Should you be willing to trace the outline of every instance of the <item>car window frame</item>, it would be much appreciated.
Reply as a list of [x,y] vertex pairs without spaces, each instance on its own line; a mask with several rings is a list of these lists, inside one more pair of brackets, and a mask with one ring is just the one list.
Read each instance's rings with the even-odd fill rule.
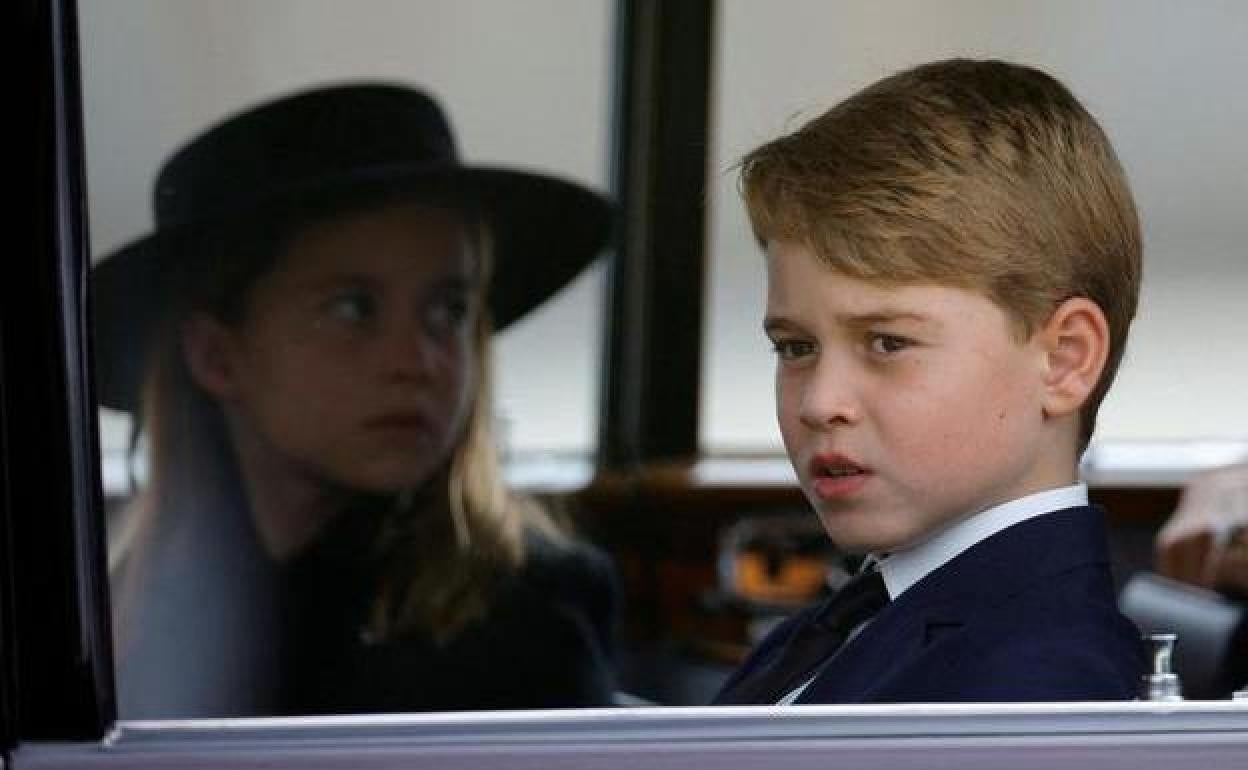
[[7,693],[13,740],[100,738],[113,722],[111,644],[95,414],[89,364],[85,187],[75,5],[67,0],[24,0],[16,11],[29,46],[29,113],[22,126],[22,205],[27,207],[19,219],[19,246],[6,263],[0,325],[3,329],[3,409],[5,494],[3,515],[9,541],[5,588],[12,610],[6,626],[12,639],[7,662],[14,673]]
[[[6,661],[17,673],[4,689],[13,740],[100,740],[114,727],[115,711],[105,536],[94,391],[91,373],[89,270],[81,85],[76,0],[23,0],[19,12],[30,41],[35,111],[28,127],[27,205],[25,257],[6,265],[7,293],[30,311],[18,320],[15,302],[6,302],[2,329],[24,329],[5,338],[4,425],[7,446],[22,446],[21,453],[5,453],[6,492],[3,515],[14,556],[3,577],[14,607],[3,628],[15,639]],[[605,325],[604,371],[631,386],[619,391],[604,383],[600,439],[619,450],[599,453],[598,471],[629,473],[652,459],[696,450],[696,374],[700,336],[695,326],[674,352],[666,314],[675,303],[655,299],[656,287],[672,285],[673,273],[659,273],[659,243],[679,242],[695,276],[701,268],[701,192],[705,184],[705,154],[677,152],[704,139],[713,0],[674,4],[649,0],[617,0],[612,143],[616,149],[612,185],[623,205],[616,249],[609,251],[608,304],[614,311]],[[686,362],[681,371],[663,373],[655,358],[673,355]],[[671,81],[664,75],[672,65],[694,74]],[[700,304],[685,308],[687,319],[700,320]],[[38,501],[39,516],[19,515]],[[688,104],[688,118],[667,119]],[[672,190],[657,204],[655,189]],[[685,391],[679,399],[666,398],[673,388]],[[642,319],[646,333],[635,334]]]
[[[276,757],[303,763],[342,761],[342,751],[389,745],[399,749],[390,760],[364,751],[361,767],[449,756],[443,749],[452,743],[483,765],[513,758],[518,766],[540,754],[632,766],[642,754],[676,767],[671,757],[716,756],[729,768],[756,754],[732,754],[746,745],[805,753],[807,763],[822,761],[824,748],[866,750],[888,757],[889,742],[943,735],[969,751],[1050,739],[1103,760],[1112,758],[1116,744],[1080,742],[1079,736],[1112,736],[1150,747],[1166,739],[1228,757],[1248,741],[1235,727],[1244,710],[1232,704],[1029,704],[1025,707],[971,706],[949,709],[931,706],[588,710],[488,714],[456,713],[345,718],[142,723],[117,723],[113,690],[103,513],[90,365],[88,267],[75,1],[22,0],[23,28],[33,45],[34,97],[25,175],[28,191],[25,242],[6,266],[0,320],[0,543],[5,560],[0,567],[0,738],[13,767],[134,766],[162,767],[194,750],[244,766]],[[619,0],[617,15],[616,190],[623,205],[619,242],[610,266],[605,382],[604,389],[599,472],[638,476],[644,466],[697,455],[697,395],[701,305],[676,307],[671,286],[702,286],[702,199],[713,0],[675,4],[654,0]],[[669,82],[661,75],[677,62],[706,71]],[[695,332],[672,336],[670,324],[690,320]],[[692,111],[677,122],[657,117],[684,109]],[[653,192],[659,189],[680,190],[665,202]],[[645,730],[662,732],[658,739],[639,739]],[[685,263],[678,274],[664,271],[673,263]]]
[[421,767],[480,768],[582,767],[680,769],[695,763],[731,770],[772,766],[798,768],[850,767],[927,768],[937,754],[941,766],[974,769],[1083,767],[1140,770],[1169,768],[1198,759],[1206,768],[1232,767],[1248,746],[1243,723],[1248,707],[1229,702],[1168,704],[1139,702],[1091,704],[898,704],[841,706],[606,709],[413,715],[364,718],[337,717],[144,723],[122,723],[104,744],[48,744],[25,746],[13,757],[18,770],[133,768],[150,770],[208,766],[226,768],[336,768],[348,763],[359,770]]

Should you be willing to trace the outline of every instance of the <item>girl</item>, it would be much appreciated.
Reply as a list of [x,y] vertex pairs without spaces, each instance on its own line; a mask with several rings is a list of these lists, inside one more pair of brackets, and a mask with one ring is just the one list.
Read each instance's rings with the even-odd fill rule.
[[165,163],[155,187],[157,231],[99,264],[94,281],[101,402],[142,416],[148,444],[149,480],[128,513],[114,563],[120,711],[125,718],[602,705],[610,701],[609,648],[616,596],[610,566],[599,553],[565,535],[539,508],[503,487],[490,428],[490,335],[560,288],[601,249],[610,223],[607,204],[585,189],[548,177],[460,165],[448,126],[436,104],[423,93],[390,85],[351,85],[313,90],[255,107],[204,132]]

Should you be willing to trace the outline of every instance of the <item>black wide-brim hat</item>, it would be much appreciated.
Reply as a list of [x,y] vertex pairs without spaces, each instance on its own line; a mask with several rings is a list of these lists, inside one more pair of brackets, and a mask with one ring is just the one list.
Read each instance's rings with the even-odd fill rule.
[[571,281],[603,249],[612,228],[612,207],[603,197],[580,185],[548,175],[461,164],[447,118],[430,95],[401,85],[370,83],[321,87],[261,104],[218,123],[184,145],[160,169],[154,191],[155,231],[99,262],[92,271],[97,394],[102,405],[135,413],[155,330],[171,307],[172,281],[194,240],[214,227],[328,197],[336,201],[407,190],[471,207],[487,221],[492,242],[493,276],[487,299],[495,330],[509,325]]

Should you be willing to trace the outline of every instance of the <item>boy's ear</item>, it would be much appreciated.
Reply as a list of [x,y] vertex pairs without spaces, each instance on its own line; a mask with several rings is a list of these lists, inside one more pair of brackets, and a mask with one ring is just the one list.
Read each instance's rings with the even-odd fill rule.
[[1108,322],[1103,311],[1095,302],[1083,297],[1075,297],[1062,301],[1039,332],[1039,339],[1045,355],[1045,363],[1043,409],[1046,417],[1058,417],[1077,412],[1097,386],[1107,361],[1109,348]]
[[181,325],[181,348],[184,361],[194,383],[217,400],[229,400],[237,391],[233,336],[231,330],[217,319],[203,313],[195,313]]

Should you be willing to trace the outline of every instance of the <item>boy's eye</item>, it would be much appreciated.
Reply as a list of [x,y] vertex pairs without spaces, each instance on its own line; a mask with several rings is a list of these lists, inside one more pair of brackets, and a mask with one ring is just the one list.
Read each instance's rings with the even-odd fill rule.
[[795,339],[781,339],[779,340],[773,340],[773,350],[781,360],[795,360],[814,353],[814,344],[805,340]]
[[907,339],[899,336],[886,334],[875,334],[870,337],[869,344],[871,351],[876,354],[887,355],[896,353],[910,346],[911,342]]

